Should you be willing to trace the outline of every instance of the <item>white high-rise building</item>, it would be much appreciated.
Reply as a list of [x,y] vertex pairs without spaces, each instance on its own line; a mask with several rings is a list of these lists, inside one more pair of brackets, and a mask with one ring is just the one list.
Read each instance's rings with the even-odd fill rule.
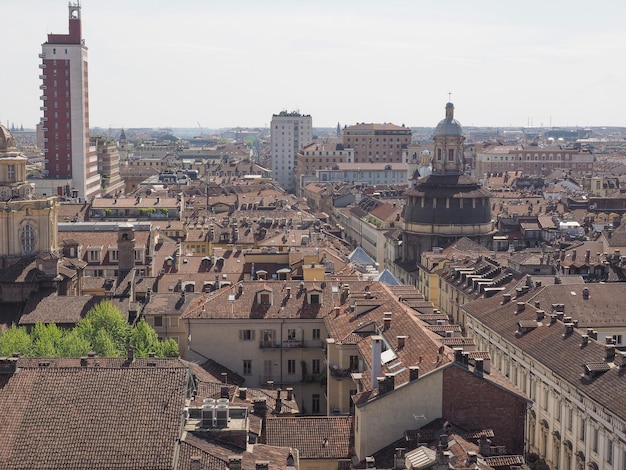
[[292,112],[283,111],[272,116],[271,127],[272,165],[272,169],[273,179],[283,188],[287,191],[293,193],[295,190],[295,176],[296,156],[303,147],[311,143],[313,139],[312,130],[312,117],[309,115],[303,115],[296,111]]
[[87,199],[99,193],[100,187],[96,149],[90,142],[89,127],[88,69],[87,48],[82,37],[81,16],[81,4],[69,2],[69,34],[49,34],[46,42],[42,44],[40,74],[43,106],[42,128],[44,135],[45,169],[48,177],[38,183],[38,190],[45,193]]

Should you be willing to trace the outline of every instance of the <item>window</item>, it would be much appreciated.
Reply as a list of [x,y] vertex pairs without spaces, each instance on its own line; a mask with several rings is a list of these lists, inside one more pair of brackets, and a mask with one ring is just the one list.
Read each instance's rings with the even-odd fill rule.
[[583,418],[581,418],[580,423],[579,436],[581,441],[585,442],[585,436],[586,420]]
[[559,399],[557,399],[555,403],[555,418],[557,422],[560,422],[561,420],[561,400]]
[[252,364],[252,360],[248,359],[244,359],[243,362],[243,375],[246,376],[250,376],[252,372],[251,371]]
[[315,339],[320,339],[320,329],[317,328],[312,330],[312,339],[317,340]]
[[621,334],[619,335],[613,335],[613,340],[616,345],[621,345],[622,341],[622,336]]
[[8,180],[11,181],[15,181],[15,172],[16,172],[14,164],[10,164],[8,165],[7,166],[7,172]]
[[454,149],[449,149],[448,152],[448,161],[454,161]]
[[296,372],[296,366],[295,359],[289,359],[287,364],[288,366],[288,374],[295,374]]
[[254,340],[254,330],[248,329],[242,329],[244,330],[239,330],[239,339],[243,341],[250,341]]
[[613,442],[611,439],[607,439],[606,459],[606,460],[609,464],[613,464]]
[[359,364],[358,357],[357,355],[351,355],[350,358],[350,371],[358,371],[359,366],[357,365]]
[[320,363],[321,365],[320,359],[313,359],[312,362],[312,373],[315,374],[319,374],[320,372]]
[[320,394],[313,394],[312,397],[312,412],[315,413],[319,413],[320,411]]
[[35,247],[35,236],[34,231],[31,225],[27,223],[23,226],[21,236],[21,240],[23,253],[28,254],[33,252]]
[[573,414],[574,416],[573,408],[569,408],[568,411],[568,421],[567,426],[569,431],[572,431],[573,427]]
[[548,409],[549,399],[549,391],[546,387],[543,392],[543,409],[546,410]]
[[292,341],[296,339],[296,330],[294,329],[288,329],[287,338],[290,341]]
[[154,326],[157,327],[162,327],[163,325],[163,317],[161,316],[155,316],[154,319]]

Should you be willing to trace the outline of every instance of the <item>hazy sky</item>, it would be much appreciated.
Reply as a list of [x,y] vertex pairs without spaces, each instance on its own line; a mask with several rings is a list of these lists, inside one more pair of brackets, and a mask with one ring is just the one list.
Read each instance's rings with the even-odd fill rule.
[[[389,122],[414,126],[434,126],[443,116],[449,90],[456,108],[455,116],[465,125],[492,126],[574,126],[607,125],[626,126],[626,3],[622,0],[603,1],[401,0],[177,0],[82,0],[83,35],[89,50],[90,106],[91,125],[103,127],[197,127],[264,126],[281,110],[295,110],[312,115],[314,127],[331,127],[359,122]],[[0,122],[34,127],[40,117],[38,54],[49,33],[68,33],[68,0],[0,0],[2,57],[0,72]]]

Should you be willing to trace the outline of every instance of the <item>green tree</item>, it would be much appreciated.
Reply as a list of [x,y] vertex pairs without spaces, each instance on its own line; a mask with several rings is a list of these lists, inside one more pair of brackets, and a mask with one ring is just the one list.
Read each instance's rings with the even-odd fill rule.
[[30,334],[22,327],[12,326],[0,334],[0,355],[9,356],[18,352],[25,356],[42,357],[76,357],[85,356],[90,350],[103,357],[124,357],[127,353],[127,346],[134,346],[137,357],[147,357],[151,352],[160,357],[179,357],[178,345],[172,340],[160,341],[154,329],[143,318],[134,328],[130,325],[115,306],[109,301],[103,301],[89,310],[85,318],[70,330],[63,329],[54,324],[36,324]]
[[2,332],[0,336],[0,355],[5,356],[11,356],[15,353],[20,353],[24,355],[30,355],[31,345],[32,345],[31,336],[26,331],[25,327],[18,327],[13,324],[10,328]]
[[153,353],[159,355],[160,349],[158,336],[155,330],[142,318],[132,330],[130,336],[129,344],[135,348],[135,353],[137,357],[147,357],[149,353]]

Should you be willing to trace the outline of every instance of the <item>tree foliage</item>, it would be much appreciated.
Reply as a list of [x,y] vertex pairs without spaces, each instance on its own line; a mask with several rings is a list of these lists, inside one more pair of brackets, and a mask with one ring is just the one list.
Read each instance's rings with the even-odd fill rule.
[[81,357],[92,351],[102,357],[126,357],[128,346],[134,346],[136,357],[147,357],[151,352],[160,357],[179,357],[178,344],[172,339],[161,341],[153,328],[142,318],[134,327],[129,325],[117,308],[110,301],[103,301],[92,308],[74,328],[68,330],[60,328],[55,324],[36,324],[30,333],[23,327],[12,326],[0,334],[0,356],[9,356],[18,352],[25,356],[34,357]]

